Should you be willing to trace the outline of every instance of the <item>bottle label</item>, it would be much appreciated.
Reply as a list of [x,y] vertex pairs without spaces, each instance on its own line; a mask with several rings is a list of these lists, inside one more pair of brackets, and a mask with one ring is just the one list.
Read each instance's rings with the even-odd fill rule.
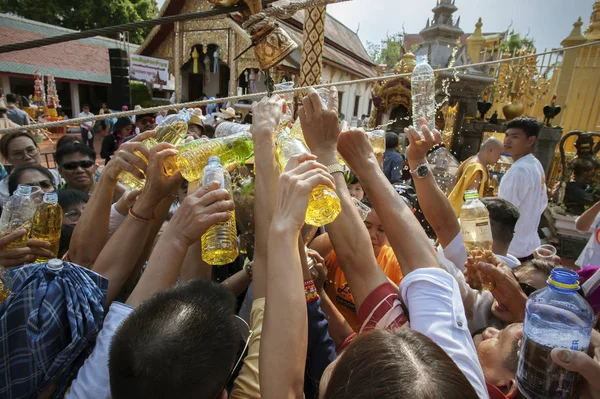
[[469,242],[467,243],[478,242],[486,242],[492,240],[491,228],[487,217],[480,218],[464,220],[461,220],[461,225],[463,240],[463,242]]
[[[553,348],[541,344],[528,337],[524,331],[519,361],[517,375],[517,381],[520,391],[530,397],[561,398],[579,398],[579,391],[582,381],[582,376],[578,373],[569,371],[557,365],[551,358],[550,354]],[[569,349],[585,351],[580,345],[578,340],[573,340]]]

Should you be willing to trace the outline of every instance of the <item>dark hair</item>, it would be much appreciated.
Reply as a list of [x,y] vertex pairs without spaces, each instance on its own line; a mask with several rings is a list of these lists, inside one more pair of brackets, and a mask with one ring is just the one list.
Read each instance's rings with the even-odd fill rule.
[[111,393],[114,399],[177,398],[216,398],[221,393],[235,361],[239,345],[239,333],[234,315],[235,299],[229,290],[211,281],[196,280],[155,295],[137,307],[121,325],[114,335],[110,348],[108,361]]
[[121,130],[122,129],[133,124],[132,120],[128,117],[119,117],[113,126],[112,131],[112,132],[115,136],[119,134]]
[[62,166],[62,162],[65,156],[73,154],[78,153],[88,156],[91,160],[96,161],[96,155],[95,151],[86,145],[79,143],[75,143],[73,144],[68,144],[58,148],[54,155],[54,158],[57,165]]
[[87,203],[89,199],[88,195],[80,190],[74,189],[62,189],[57,192],[58,198],[58,203],[65,211],[72,207],[83,203]]
[[204,135],[208,137],[209,138],[214,138],[215,136],[215,128],[212,126],[208,124],[205,124],[204,127]]
[[61,147],[69,144],[80,143],[81,143],[81,139],[77,136],[73,135],[69,135],[67,134],[62,137],[56,142],[55,151],[59,149]]
[[446,353],[429,338],[418,332],[410,329],[402,329],[391,331],[377,329],[358,336],[341,355],[331,375],[324,398],[329,399],[351,398],[355,399],[378,398],[430,398],[459,399],[478,398],[477,393],[460,369]]
[[12,172],[8,177],[8,186],[9,194],[12,195],[16,190],[19,184],[19,179],[23,173],[29,170],[35,170],[45,175],[52,183],[54,186],[54,177],[50,171],[46,168],[39,165],[29,165],[21,167],[15,168]]
[[533,259],[528,261],[527,261],[517,267],[513,268],[513,272],[517,273],[515,272],[528,268],[532,268],[541,273],[547,278],[550,276],[552,271],[557,265],[552,262],[538,259]]
[[385,136],[386,144],[386,148],[389,149],[393,149],[397,147],[399,143],[399,136],[395,133],[391,132],[387,132]]
[[88,108],[89,110],[90,106],[89,104],[84,104],[82,107],[82,109],[87,108]]
[[14,139],[21,137],[28,137],[33,143],[35,147],[39,147],[38,146],[32,134],[27,131],[16,131],[18,132],[13,132],[5,134],[0,138],[0,153],[4,158],[8,158],[8,150],[10,142]]
[[530,117],[519,117],[510,121],[506,126],[506,130],[513,128],[519,129],[523,130],[528,138],[533,136],[537,138],[542,127],[541,123],[534,118]]
[[509,353],[503,360],[503,367],[507,369],[510,373],[515,374],[517,373],[519,359],[518,352],[520,348],[518,344],[518,340],[516,337],[511,344],[511,349]]
[[6,96],[6,102],[11,103],[16,103],[17,101],[17,96],[15,94],[11,93],[7,93]]
[[486,198],[482,198],[481,200],[487,208],[489,214],[493,240],[496,240],[508,244],[512,241],[514,234],[516,224],[520,216],[519,210],[512,203],[498,197]]

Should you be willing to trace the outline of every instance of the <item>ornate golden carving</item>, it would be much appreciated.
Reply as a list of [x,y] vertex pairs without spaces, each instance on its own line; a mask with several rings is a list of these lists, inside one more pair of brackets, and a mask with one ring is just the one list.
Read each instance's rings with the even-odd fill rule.
[[254,48],[255,55],[261,65],[261,69],[266,70],[276,65],[280,62],[298,47],[297,45],[282,28],[275,24],[274,30],[266,34],[266,37],[262,37]]
[[183,46],[182,44],[183,51],[180,58],[182,65],[190,59],[192,48],[197,45],[207,46],[211,44],[216,44],[221,50],[221,61],[229,66],[229,43],[228,30],[214,30],[210,31],[206,30],[205,31],[187,32],[183,32]]
[[185,21],[184,26],[184,30],[187,31],[211,30],[218,29],[226,29],[230,26],[221,18],[216,18],[214,19],[205,19],[199,20],[201,19],[191,20]]
[[321,83],[321,78],[323,66],[322,60],[325,34],[326,6],[317,6],[304,11],[305,14],[303,36],[302,55],[302,60],[300,70],[300,86],[309,86]]
[[[392,107],[401,105],[405,107],[409,110],[411,109],[411,97],[410,78],[402,78],[390,79],[381,81],[376,83],[373,90],[374,104],[381,110],[389,111]],[[398,64],[394,68],[394,73],[411,73],[416,64],[415,56],[411,53],[406,53]]]

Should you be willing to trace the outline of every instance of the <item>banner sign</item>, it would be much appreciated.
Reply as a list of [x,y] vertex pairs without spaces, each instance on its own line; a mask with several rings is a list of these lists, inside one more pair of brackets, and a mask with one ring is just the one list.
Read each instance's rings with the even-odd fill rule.
[[169,80],[168,66],[169,62],[166,60],[133,54],[130,56],[129,75],[131,80],[146,82],[158,86],[166,86]]

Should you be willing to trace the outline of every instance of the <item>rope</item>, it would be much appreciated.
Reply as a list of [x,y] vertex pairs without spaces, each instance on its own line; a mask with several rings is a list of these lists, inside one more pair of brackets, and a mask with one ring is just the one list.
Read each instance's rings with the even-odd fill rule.
[[[170,109],[193,108],[216,103],[236,102],[242,100],[261,98],[270,94],[266,92],[261,92],[237,96],[233,96],[212,100],[206,100],[167,105],[102,115],[97,115],[81,118],[77,118],[61,121],[40,123],[32,125],[0,129],[0,135],[18,131],[31,130],[79,124],[90,121],[96,121],[111,118],[127,117],[135,115],[150,113],[156,113],[162,110]],[[465,65],[442,68],[438,68],[433,72],[454,71],[477,67],[504,63],[517,60],[530,58],[560,52],[593,46],[600,44],[600,40],[569,47],[551,50],[539,53],[508,58]],[[394,79],[411,76],[411,73],[404,73],[400,74],[393,74],[369,78],[316,85],[310,86],[316,89],[323,88],[353,85],[353,84],[374,82],[383,80]],[[275,91],[271,94],[279,94],[279,95],[304,91],[310,87],[298,87],[296,88],[284,89]]]
[[[76,32],[29,41],[0,46],[0,54],[14,51],[30,49],[64,42],[99,36],[106,36],[112,34],[117,34],[126,31],[130,31],[181,21],[208,18],[236,12],[248,10],[249,8],[244,2],[240,2],[240,4],[236,6],[217,8],[211,10],[191,13],[160,17],[158,18],[113,26],[88,30],[80,32]],[[266,4],[272,3],[278,0],[262,0]]]

